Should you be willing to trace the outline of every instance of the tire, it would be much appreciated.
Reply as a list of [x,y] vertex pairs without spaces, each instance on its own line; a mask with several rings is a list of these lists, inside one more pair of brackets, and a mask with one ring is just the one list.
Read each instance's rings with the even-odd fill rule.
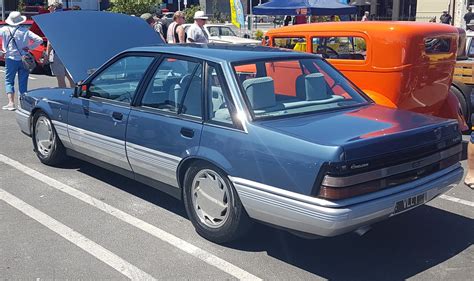
[[34,149],[35,152],[40,161],[44,164],[52,166],[55,166],[63,162],[66,158],[65,148],[58,137],[55,129],[49,117],[45,113],[40,111],[34,115],[32,133],[32,137]]
[[[183,196],[185,208],[188,216],[199,235],[215,243],[224,243],[236,240],[245,235],[250,229],[252,225],[252,221],[248,216],[232,184],[225,173],[216,167],[206,162],[197,162],[186,171],[183,189]],[[209,200],[208,197],[213,197],[213,201]],[[215,204],[218,200],[222,205]],[[203,192],[206,196],[202,196]]]
[[460,104],[462,114],[464,118],[468,124],[471,124],[470,115],[469,105],[468,105],[465,97],[461,91],[457,88],[453,86],[451,86],[450,90],[457,98]]

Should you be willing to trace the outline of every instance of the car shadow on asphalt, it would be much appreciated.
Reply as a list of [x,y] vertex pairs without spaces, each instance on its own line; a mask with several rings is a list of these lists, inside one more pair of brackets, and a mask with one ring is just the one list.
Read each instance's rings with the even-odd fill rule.
[[455,256],[471,246],[474,241],[474,220],[430,206],[425,205],[416,209],[383,222],[374,225],[372,230],[361,237],[353,233],[336,237],[311,240],[300,238],[281,230],[277,230],[263,225],[258,225],[245,240],[235,242],[226,246],[245,251],[265,251],[270,256],[329,280],[403,280],[418,274]]
[[188,218],[181,201],[167,194],[147,185],[141,183],[129,178],[81,160],[72,158],[66,164],[61,166],[61,168],[68,169],[75,169],[82,173],[108,184],[119,189],[142,199],[174,213],[184,218]]
[[[318,276],[332,280],[398,280],[407,279],[450,259],[471,246],[474,241],[474,220],[446,211],[431,206],[423,205],[411,211],[374,225],[372,229],[362,237],[352,233],[330,238],[310,240],[298,237],[281,230],[257,223],[246,237],[240,240],[222,245],[234,249],[252,252],[266,252],[268,256],[282,261]],[[107,170],[77,159],[72,159],[64,168],[75,169],[87,175],[140,198],[183,217],[187,218],[182,202],[158,190]]]

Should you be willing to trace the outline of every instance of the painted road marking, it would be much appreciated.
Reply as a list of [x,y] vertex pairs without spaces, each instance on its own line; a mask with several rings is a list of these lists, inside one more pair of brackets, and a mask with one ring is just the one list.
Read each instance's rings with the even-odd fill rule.
[[210,253],[171,234],[161,229],[135,217],[84,193],[30,168],[24,165],[19,162],[0,154],[0,161],[48,185],[54,188],[78,199],[100,210],[152,235],[157,238],[203,261],[236,278],[243,280],[261,280],[260,278]]
[[0,199],[23,213],[59,235],[111,267],[132,280],[156,280],[150,275],[124,260],[115,254],[65,225],[61,223],[30,205],[0,188]]
[[450,201],[461,204],[466,205],[472,207],[474,207],[474,202],[469,201],[465,200],[450,196],[446,195],[442,194],[444,195],[439,196],[439,198]]
[[[35,80],[39,78],[34,77],[30,75],[29,74],[28,79]],[[2,69],[0,69],[0,72],[5,73],[6,73],[6,71]]]

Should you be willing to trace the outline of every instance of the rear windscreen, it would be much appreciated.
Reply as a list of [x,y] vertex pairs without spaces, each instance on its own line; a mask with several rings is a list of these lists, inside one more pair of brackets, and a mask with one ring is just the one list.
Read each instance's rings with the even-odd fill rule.
[[451,39],[449,38],[426,38],[425,41],[425,52],[428,54],[449,53],[450,52],[451,44]]

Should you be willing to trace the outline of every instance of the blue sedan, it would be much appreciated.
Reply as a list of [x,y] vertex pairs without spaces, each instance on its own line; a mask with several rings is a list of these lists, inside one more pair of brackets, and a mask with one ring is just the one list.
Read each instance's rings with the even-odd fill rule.
[[[48,165],[59,165],[69,157],[80,158],[152,186],[183,200],[189,218],[200,235],[214,242],[221,243],[237,239],[246,233],[254,221],[261,221],[306,236],[333,236],[353,231],[363,232],[374,223],[420,206],[447,191],[461,180],[463,171],[459,163],[461,151],[461,136],[456,122],[375,105],[368,97],[321,58],[313,55],[268,48],[219,45],[146,46],[127,49],[93,64],[91,58],[78,59],[78,54],[68,55],[61,39],[46,34],[77,83],[76,89],[38,89],[21,95],[17,118],[21,130],[32,137],[34,149],[40,161]],[[48,15],[36,20],[47,33],[51,17]],[[94,68],[90,76],[85,73]],[[136,21],[139,30],[143,26]]]

